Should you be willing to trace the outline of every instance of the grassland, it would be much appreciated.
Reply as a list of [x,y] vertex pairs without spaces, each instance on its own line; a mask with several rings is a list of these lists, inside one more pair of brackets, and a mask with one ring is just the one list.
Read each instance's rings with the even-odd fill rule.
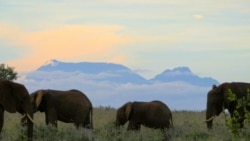
[[[143,126],[140,132],[126,131],[126,125],[118,131],[114,128],[115,114],[116,113],[115,109],[107,107],[99,107],[94,109],[94,128],[92,131],[85,129],[76,130],[73,124],[69,124],[58,122],[58,127],[57,129],[50,126],[46,126],[44,122],[44,113],[39,112],[34,115],[34,119],[35,123],[34,128],[34,141],[99,141],[162,141],[163,137],[161,131],[144,127]],[[225,124],[225,115],[223,114],[216,118],[214,122],[214,127],[213,131],[207,131],[206,126],[204,122],[205,116],[205,112],[191,111],[173,111],[174,130],[170,130],[169,132],[172,141],[235,141],[233,140],[242,141],[247,141],[250,137],[250,126],[245,127],[240,135],[234,138],[233,138]],[[20,119],[21,115],[17,114],[12,114],[5,112],[5,121],[2,133],[0,135],[0,141],[19,141],[26,140],[26,133],[24,128],[20,126]],[[229,118],[228,114],[226,118]]]

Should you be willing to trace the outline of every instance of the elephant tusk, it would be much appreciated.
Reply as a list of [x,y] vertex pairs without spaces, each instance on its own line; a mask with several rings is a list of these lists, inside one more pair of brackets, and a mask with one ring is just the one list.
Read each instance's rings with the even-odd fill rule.
[[22,119],[26,117],[27,116],[29,120],[33,123],[34,123],[34,121],[30,116],[30,115],[26,113],[27,114],[25,114],[20,118]]
[[23,119],[26,115],[25,114],[20,118]]
[[211,117],[204,122],[207,122],[213,120],[215,117],[216,116],[213,116]]
[[34,120],[30,117],[30,115],[26,113],[26,115],[30,121],[34,124]]

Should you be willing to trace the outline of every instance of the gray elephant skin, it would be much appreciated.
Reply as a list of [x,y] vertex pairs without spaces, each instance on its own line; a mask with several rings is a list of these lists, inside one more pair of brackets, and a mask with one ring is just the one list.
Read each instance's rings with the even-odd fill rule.
[[74,123],[77,128],[81,127],[93,129],[93,109],[91,101],[88,98],[85,94],[80,91],[76,90],[61,91],[59,90],[38,90],[36,91],[30,95],[31,98],[31,102],[33,106],[33,112],[35,113],[36,111],[45,112],[45,121],[47,125],[50,124],[53,126],[57,127],[57,120],[67,123]]
[[24,85],[10,81],[4,80],[0,80],[0,132],[2,131],[4,120],[4,113],[5,109],[7,112],[13,113],[18,112],[23,115],[23,121],[27,121],[27,136],[29,141],[31,141],[33,136],[33,122],[32,118],[33,118],[32,106],[30,102],[30,99],[29,94],[27,90]]
[[160,101],[153,101],[151,102],[128,102],[126,103],[118,109],[117,108],[116,119],[116,127],[119,127],[129,121],[128,125],[127,130],[140,130],[140,126],[143,125],[150,128],[158,128],[164,130],[173,127],[172,116],[172,114],[170,110],[167,105]]
[[[213,119],[220,114],[223,110],[224,109],[228,109],[229,113],[230,113],[231,117],[235,117],[234,112],[236,109],[238,113],[241,118],[239,118],[237,122],[240,124],[240,127],[243,127],[243,122],[245,118],[244,118],[245,113],[242,107],[236,108],[237,104],[237,100],[242,98],[246,96],[247,94],[247,90],[249,89],[250,91],[250,83],[237,82],[233,82],[231,83],[223,83],[220,85],[219,86],[213,85],[212,89],[208,92],[207,97],[206,119],[207,127],[208,129],[212,129],[213,125]],[[228,98],[229,92],[230,89],[232,93],[236,95],[236,100],[232,101],[231,102]],[[250,106],[246,107],[249,112],[250,110]]]

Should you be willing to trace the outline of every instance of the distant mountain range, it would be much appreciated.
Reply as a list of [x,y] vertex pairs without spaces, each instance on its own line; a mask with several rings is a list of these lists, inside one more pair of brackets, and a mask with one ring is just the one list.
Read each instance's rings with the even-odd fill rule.
[[[76,72],[86,74],[93,76],[92,78],[87,77],[92,80],[104,81],[106,82],[122,84],[128,83],[137,84],[163,83],[166,82],[174,82],[178,81],[188,83],[193,85],[202,86],[210,86],[214,84],[219,84],[219,82],[211,77],[207,77],[203,78],[198,76],[191,72],[191,70],[187,67],[179,67],[172,69],[173,70],[168,69],[157,75],[153,78],[148,80],[144,78],[138,74],[127,67],[120,64],[109,63],[93,62],[81,62],[77,63],[63,62],[56,60],[50,60],[36,70],[34,71],[49,72],[53,72],[57,71],[66,72]],[[32,71],[31,73],[27,75],[26,79],[30,79],[43,80],[43,78],[40,78],[37,76],[32,75]],[[97,75],[101,76],[103,77],[97,77]],[[49,78],[44,78],[44,79],[48,79]]]
[[19,81],[20,83],[24,84],[30,93],[40,89],[56,89],[61,90],[78,89],[85,93],[93,103],[94,107],[99,105],[106,106],[119,107],[127,101],[143,101],[160,100],[169,105],[171,109],[200,110],[204,110],[206,106],[206,101],[207,93],[213,84],[219,85],[218,81],[210,77],[201,77],[192,72],[188,67],[177,67],[173,69],[167,69],[162,72],[151,79],[146,79],[124,65],[111,63],[93,62],[81,62],[77,63],[67,62],[63,62],[56,60],[50,60],[34,71],[24,74]]

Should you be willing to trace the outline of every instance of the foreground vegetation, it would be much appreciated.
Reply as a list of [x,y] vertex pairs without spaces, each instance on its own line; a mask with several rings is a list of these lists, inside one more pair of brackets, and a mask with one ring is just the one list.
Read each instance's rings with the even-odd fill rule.
[[[44,122],[44,113],[39,112],[34,115],[34,119],[35,123],[34,128],[34,141],[50,141],[54,140],[61,141],[162,141],[163,137],[160,130],[156,130],[143,127],[140,132],[126,131],[126,126],[122,127],[119,131],[114,127],[115,115],[115,109],[111,108],[103,107],[99,107],[94,109],[94,128],[92,131],[85,129],[76,130],[73,124],[69,124],[58,122],[58,129],[54,128],[50,126],[46,126]],[[229,131],[228,127],[225,124],[225,114],[222,114],[214,120],[214,127],[213,131],[207,131],[206,124],[204,123],[205,117],[205,112],[183,111],[173,111],[174,130],[170,130],[169,133],[171,137],[171,140],[176,141],[232,141],[230,140],[244,141],[250,138],[250,126],[245,127],[241,133],[236,137],[238,138],[233,138]],[[20,122],[21,115],[17,114],[12,114],[5,112],[5,121],[2,133],[0,135],[0,140],[19,141],[26,140],[26,132],[24,128],[20,126]],[[229,115],[227,115],[226,118],[229,119]]]

